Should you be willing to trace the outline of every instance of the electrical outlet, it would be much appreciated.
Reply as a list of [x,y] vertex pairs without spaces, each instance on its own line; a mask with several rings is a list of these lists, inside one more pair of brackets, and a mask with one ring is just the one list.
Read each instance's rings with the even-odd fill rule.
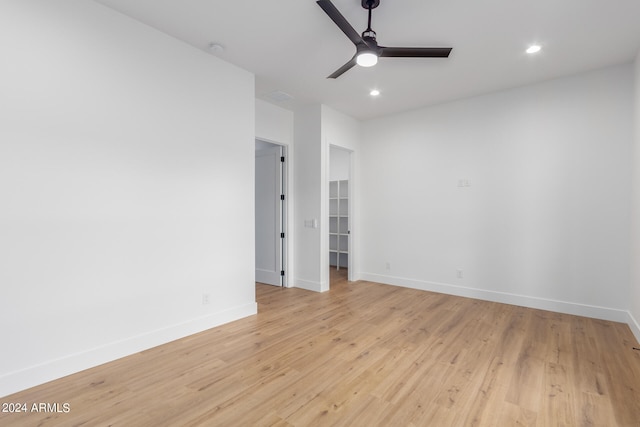
[[457,278],[463,278],[463,270],[461,269],[457,269],[456,268]]
[[202,303],[203,305],[207,305],[210,304],[210,294],[206,293],[202,294]]
[[386,262],[385,265],[386,270],[390,270],[391,268],[390,262]]

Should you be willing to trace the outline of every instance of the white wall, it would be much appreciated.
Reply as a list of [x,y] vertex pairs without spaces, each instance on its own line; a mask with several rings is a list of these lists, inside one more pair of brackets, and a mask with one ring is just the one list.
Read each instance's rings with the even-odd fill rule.
[[266,141],[273,142],[282,145],[291,145],[293,142],[293,136],[294,114],[293,112],[271,104],[263,100],[255,99],[255,106],[256,110],[255,123],[256,138]]
[[340,148],[334,147],[330,147],[330,167],[329,179],[330,181],[345,180],[349,180],[350,176],[350,152],[346,150]]
[[295,271],[294,286],[316,291],[328,291],[328,284],[323,281],[321,270],[321,238],[324,225],[322,220],[322,167],[321,120],[321,105],[311,105],[295,111],[294,122],[295,156],[294,180],[295,184],[294,192],[295,202],[294,225],[295,255]]
[[[0,4],[0,49],[4,58],[0,73],[0,260],[2,348],[0,355],[0,396],[256,312],[254,280],[253,160],[254,152],[254,76],[97,4],[81,0],[7,0]],[[202,305],[204,293],[209,294],[210,304]]]
[[323,140],[326,144],[342,148],[347,150],[356,152],[359,150],[362,136],[362,126],[361,122],[351,117],[333,109],[325,105],[321,105]]
[[629,288],[630,204],[632,125],[632,68],[625,65],[365,122],[360,181],[365,182],[360,191],[361,227],[361,265],[364,279],[622,321],[627,321]]
[[[358,208],[360,185],[358,178],[359,163],[362,138],[362,122],[324,105],[321,110],[322,118],[322,142],[325,154],[322,158],[323,164],[322,170],[323,174],[322,181],[325,185],[323,192],[322,217],[328,219],[329,211],[328,200],[329,196],[327,183],[331,179],[331,169],[333,164],[330,160],[331,152],[352,153],[348,156],[349,166],[350,193],[349,198],[350,232],[349,243],[349,280],[359,280],[359,274],[359,212]],[[328,222],[325,220],[326,228],[323,232],[322,247],[322,269],[323,279],[329,282],[329,237]]]
[[322,107],[322,119],[324,142],[332,148],[339,148],[334,150],[330,150],[329,175],[329,180],[344,180],[350,178],[350,152],[359,150],[361,135],[361,122],[324,105]]
[[630,291],[628,299],[630,303],[630,318],[628,321],[638,341],[640,342],[640,54],[639,52],[634,65],[634,80],[635,86],[634,94],[635,98],[634,119],[634,148],[633,163],[634,169],[632,203],[633,203],[632,216],[633,221],[632,226],[631,279]]
[[[356,152],[359,146],[360,140],[360,122],[324,105],[317,104],[304,107],[295,112],[294,121],[294,135],[296,151],[295,160],[295,183],[296,211],[295,215],[296,269],[295,286],[321,292],[329,290],[329,244],[328,201],[329,161],[330,146],[340,147]],[[310,226],[315,219],[318,229]]]

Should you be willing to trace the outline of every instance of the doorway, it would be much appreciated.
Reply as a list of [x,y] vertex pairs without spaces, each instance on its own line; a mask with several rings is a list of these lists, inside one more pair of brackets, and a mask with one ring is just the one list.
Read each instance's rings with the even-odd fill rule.
[[353,196],[353,189],[351,171],[352,151],[339,147],[331,145],[329,155],[329,273],[329,278],[331,285],[338,282],[352,280],[353,247],[352,242]]
[[255,281],[275,286],[287,287],[286,255],[287,247],[286,225],[287,221],[286,196],[287,185],[286,160],[286,147],[261,140],[256,139],[255,146]]

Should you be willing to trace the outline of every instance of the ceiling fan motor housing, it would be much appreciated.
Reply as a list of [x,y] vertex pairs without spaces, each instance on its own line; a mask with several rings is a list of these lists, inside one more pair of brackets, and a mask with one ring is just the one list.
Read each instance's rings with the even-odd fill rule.
[[375,54],[379,57],[379,49],[376,40],[374,39],[364,38],[365,43],[363,44],[356,45],[356,51],[357,51],[356,55],[357,55],[364,52],[370,52]]
[[368,29],[361,34],[361,35],[363,39],[371,39],[375,40],[377,35],[375,31]]
[[380,3],[380,0],[362,0],[362,4],[361,2],[363,8],[367,9],[371,8],[372,9],[376,8]]
[[378,56],[379,54],[379,48],[375,37],[375,33],[374,32],[374,36],[368,36],[363,34],[363,40],[365,44],[364,46],[356,46],[358,52],[362,49],[370,51],[374,51]]

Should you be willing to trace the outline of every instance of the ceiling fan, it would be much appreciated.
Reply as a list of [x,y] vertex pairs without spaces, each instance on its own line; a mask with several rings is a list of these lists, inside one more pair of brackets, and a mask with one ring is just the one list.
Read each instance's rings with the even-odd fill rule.
[[372,9],[376,8],[379,4],[381,0],[362,0],[362,7],[368,10],[368,27],[360,36],[338,10],[330,0],[318,0],[317,3],[334,22],[353,43],[356,47],[356,53],[353,58],[329,76],[327,77],[335,79],[350,69],[357,64],[366,67],[372,66],[376,64],[379,57],[448,57],[453,48],[389,47],[379,46],[376,40],[376,34],[371,28]]

